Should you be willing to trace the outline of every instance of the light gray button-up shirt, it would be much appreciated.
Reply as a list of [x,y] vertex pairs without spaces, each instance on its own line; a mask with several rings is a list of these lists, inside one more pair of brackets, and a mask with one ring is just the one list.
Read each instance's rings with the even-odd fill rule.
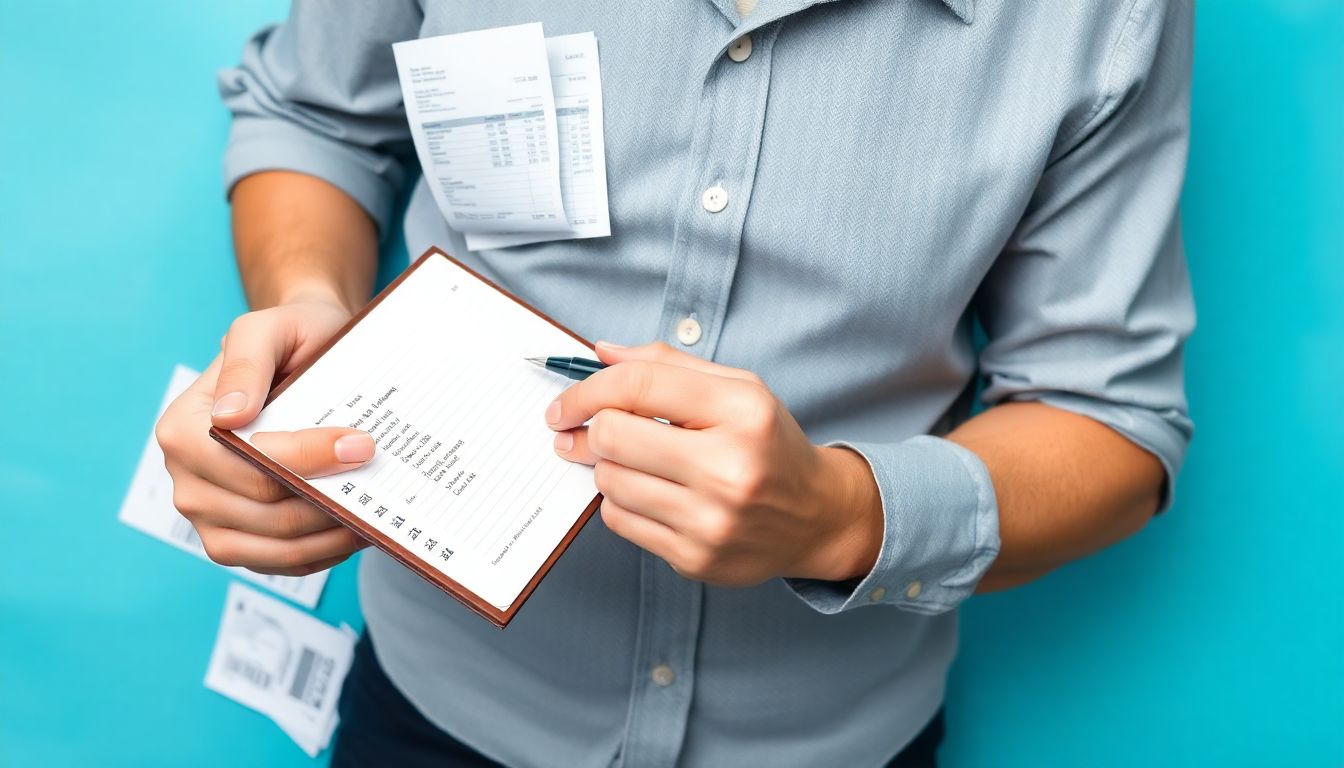
[[973,454],[938,437],[967,416],[973,401],[1037,400],[1100,420],[1157,456],[1174,479],[1191,432],[1183,395],[1181,349],[1194,317],[1176,215],[1187,147],[1192,8],[1182,0],[1011,3],[1004,0],[762,0],[744,21],[731,0],[668,0],[654,3],[524,0],[299,0],[287,23],[261,31],[245,48],[241,65],[220,74],[224,100],[235,116],[225,163],[227,183],[264,168],[303,171],[342,187],[386,230],[398,192],[416,168],[390,46],[394,41],[534,21],[550,35],[594,31],[601,51],[612,236],[469,253],[418,181],[404,221],[410,252],[438,244],[584,336],[632,344],[660,338],[693,354],[760,373],[816,442],[844,442],[866,456],[881,489],[886,534],[876,568],[857,583],[774,581],[749,589],[720,589],[681,579],[665,564],[591,522],[506,632],[500,632],[376,551],[363,556],[360,595],[379,657],[393,680],[431,720],[492,758],[517,766],[877,765],[894,755],[939,707],[955,644],[955,606],[970,594],[998,551],[997,502],[985,467]]

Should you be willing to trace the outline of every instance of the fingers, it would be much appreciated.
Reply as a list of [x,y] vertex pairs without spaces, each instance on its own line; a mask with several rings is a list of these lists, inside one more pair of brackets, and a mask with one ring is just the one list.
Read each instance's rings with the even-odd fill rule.
[[165,464],[176,485],[191,478],[200,478],[231,492],[260,501],[277,501],[291,495],[287,488],[259,471],[208,436],[214,388],[222,360],[221,356],[215,359],[198,380],[170,405],[156,426],[155,434],[165,457]]
[[300,577],[327,570],[347,560],[354,553],[352,552],[291,568],[252,566],[247,569],[256,573],[279,576]]
[[604,499],[600,510],[603,521],[612,532],[667,562],[669,566],[684,577],[716,583],[717,567],[713,553],[659,521],[632,511],[609,499]]
[[294,432],[260,432],[253,435],[251,441],[254,446],[283,466],[304,478],[320,477],[357,468],[372,459],[375,451],[375,442],[371,435],[360,430],[334,427],[299,430]]
[[189,453],[169,453],[165,445],[165,464],[175,484],[187,478],[199,478],[226,491],[251,499],[264,502],[275,502],[293,495],[286,486],[268,475],[261,472],[231,451],[216,443],[206,435],[202,435],[209,445],[201,444]]
[[599,510],[603,521],[612,532],[638,546],[670,562],[677,557],[685,546],[684,539],[671,528],[659,522],[621,507],[618,503],[604,499]]
[[225,338],[221,364],[215,390],[211,416],[214,426],[229,429],[240,427],[252,421],[261,409],[274,379],[277,367],[288,358],[294,344],[293,324],[285,321],[287,314],[279,312],[256,312],[241,316],[235,320]]
[[[209,438],[210,424],[231,430],[250,422],[261,408],[274,378],[309,359],[350,315],[340,304],[313,300],[250,313],[236,320],[221,343],[222,351],[205,373],[171,404],[155,429],[174,488],[174,504],[199,531],[207,552],[217,563],[246,566],[259,572],[300,575],[335,565],[361,546],[360,538],[289,492],[287,488]],[[361,466],[375,454],[372,437],[356,430],[323,429],[254,435],[258,448],[303,476],[314,477]]]
[[593,416],[588,426],[556,434],[555,445],[558,454],[571,461],[593,465],[604,459],[684,485],[690,485],[694,480],[705,454],[713,449],[714,443],[702,433],[670,425],[615,409],[603,409]]
[[582,425],[604,408],[614,408],[650,418],[663,418],[675,424],[693,429],[701,429],[721,423],[729,418],[749,387],[757,387],[750,382],[663,363],[635,360],[613,365],[568,388],[550,406],[544,416],[553,430],[567,430]]
[[674,348],[663,342],[657,342],[631,347],[620,346],[607,341],[598,341],[594,346],[600,360],[609,365],[636,360],[640,360],[678,366],[716,375],[759,383],[761,379],[752,372],[708,361]]
[[236,318],[222,342],[222,360],[213,394],[212,419],[214,425],[226,429],[235,429],[249,423],[261,409],[277,373],[288,372],[307,359],[349,318],[349,311],[333,301],[308,300],[249,313]]
[[608,461],[602,460],[595,465],[594,483],[604,497],[603,503],[613,503],[620,508],[662,524],[680,534],[692,533],[699,528],[698,519],[687,511],[695,508],[696,501],[690,490],[673,482]]
[[254,570],[289,571],[331,561],[338,562],[361,548],[363,540],[355,533],[342,526],[289,539],[279,539],[233,529],[208,526],[197,526],[206,553],[213,561],[222,565],[247,567]]
[[193,383],[171,403],[156,426],[156,436],[163,442],[159,429],[166,425],[170,427],[179,424],[184,424],[191,421],[204,422],[205,429],[210,428],[208,415],[213,404],[213,396],[222,360],[222,354],[217,356]]
[[336,520],[304,500],[293,496],[274,502],[257,501],[226,490],[198,477],[185,474],[174,480],[173,498],[174,506],[197,526],[229,528],[275,538],[290,539],[325,530],[340,525]]
[[[223,358],[217,358],[195,384],[171,404],[156,428],[156,435],[165,455],[165,462],[176,484],[195,477],[231,493],[257,501],[274,502],[292,496],[284,485],[256,469],[209,437],[211,395]],[[355,468],[367,462],[374,453],[373,440],[368,434],[357,430],[323,428],[292,433],[259,433],[253,437],[254,444],[278,462],[305,477],[314,477]]]

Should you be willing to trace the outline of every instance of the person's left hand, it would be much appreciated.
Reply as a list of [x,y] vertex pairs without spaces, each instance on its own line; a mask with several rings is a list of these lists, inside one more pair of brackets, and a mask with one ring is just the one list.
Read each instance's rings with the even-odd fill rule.
[[755,374],[698,359],[659,343],[627,348],[598,342],[597,354],[609,367],[570,387],[549,406],[545,419],[556,432],[555,449],[564,459],[594,465],[596,486],[604,496],[601,515],[610,530],[663,559],[684,577],[727,586],[748,586],[779,576],[841,580],[864,576],[875,563],[884,529],[879,494],[868,464],[854,451],[813,445],[785,407]]

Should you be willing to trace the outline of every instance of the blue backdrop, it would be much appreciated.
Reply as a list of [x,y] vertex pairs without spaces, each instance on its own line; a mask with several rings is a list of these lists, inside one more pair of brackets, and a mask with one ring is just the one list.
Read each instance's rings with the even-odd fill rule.
[[[1223,0],[1199,6],[1194,101],[1194,141],[1183,213],[1201,324],[1189,349],[1189,391],[1198,430],[1173,510],[1123,545],[1012,593],[975,598],[964,612],[962,651],[950,682],[948,766],[1339,765],[1344,761],[1344,593],[1338,552],[1344,543],[1343,456],[1338,391],[1344,368],[1344,4],[1338,0]],[[213,70],[234,62],[247,33],[284,13],[282,0],[110,3],[0,0],[0,507],[0,765],[306,766],[312,763],[269,721],[201,687],[228,576],[116,523],[115,515],[173,363],[206,364],[229,320],[244,308],[232,261],[218,167],[228,119],[214,92]],[[336,569],[318,614],[359,625],[351,563]]]

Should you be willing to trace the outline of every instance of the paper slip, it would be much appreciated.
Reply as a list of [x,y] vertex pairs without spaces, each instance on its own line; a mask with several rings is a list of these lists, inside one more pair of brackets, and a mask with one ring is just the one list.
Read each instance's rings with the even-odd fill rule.
[[235,582],[230,584],[221,623],[205,679],[206,687],[270,717],[312,757],[327,746],[337,722],[336,703],[354,654],[354,634],[347,629],[333,627],[282,602]]
[[419,158],[435,198],[451,226],[462,232],[556,231],[568,229],[560,192],[555,108],[541,23],[534,23],[397,43],[393,46],[408,119]]
[[[173,506],[171,477],[164,466],[164,455],[151,430],[130,486],[117,518],[126,525],[209,562],[196,530]],[[317,605],[328,576],[326,571],[300,577],[262,575],[243,568],[229,568],[240,577],[256,583],[311,609]],[[175,367],[172,377],[159,409],[159,415],[199,377],[199,372],[180,365]]]
[[467,235],[472,250],[551,240],[605,236],[610,234],[606,184],[600,76],[596,40],[591,32],[546,40],[540,23],[534,23],[396,43],[393,47],[409,123],[422,169],[438,206],[452,228]]
[[606,181],[603,109],[597,42],[594,33],[580,33],[546,39],[557,118],[560,159],[559,169],[562,198],[572,232],[564,233],[465,234],[466,245],[471,250],[506,247],[553,240],[603,237],[611,235]]

